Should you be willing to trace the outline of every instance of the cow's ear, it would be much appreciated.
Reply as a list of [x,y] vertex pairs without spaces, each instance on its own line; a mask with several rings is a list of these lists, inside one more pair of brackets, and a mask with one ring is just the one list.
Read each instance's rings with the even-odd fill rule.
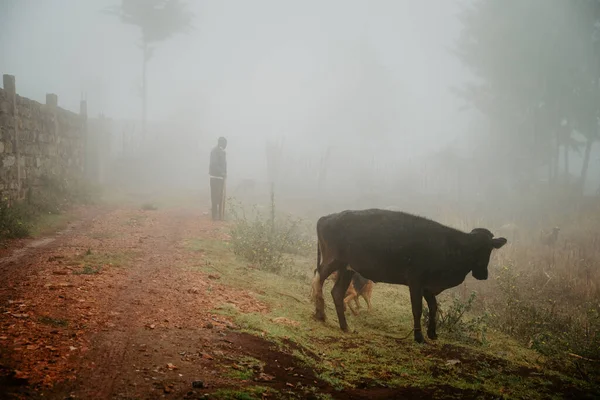
[[496,238],[492,239],[492,245],[495,249],[499,249],[504,246],[507,242],[507,239],[502,237],[498,237],[500,238]]

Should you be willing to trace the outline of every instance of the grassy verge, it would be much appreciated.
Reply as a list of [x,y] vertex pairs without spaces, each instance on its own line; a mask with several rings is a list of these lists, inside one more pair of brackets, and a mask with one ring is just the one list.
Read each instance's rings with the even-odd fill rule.
[[61,214],[49,214],[39,215],[35,222],[32,225],[30,231],[30,236],[34,238],[39,238],[39,237],[51,234],[66,228],[70,222],[74,221],[74,216],[67,211]]
[[264,395],[273,394],[275,393],[270,388],[258,386],[254,386],[254,387],[236,390],[230,389],[220,389],[216,391],[211,394],[211,398],[219,399],[224,400],[248,400],[261,399]]
[[37,237],[52,233],[65,227],[73,219],[69,212],[72,206],[80,204],[93,204],[100,196],[99,189],[83,182],[62,180],[55,177],[43,176],[38,185],[29,188],[25,198],[19,201],[10,201],[6,198],[0,200],[0,241],[11,239],[30,237]]
[[329,294],[330,282],[325,287],[328,320],[325,324],[312,320],[313,306],[309,300],[310,288],[310,274],[314,268],[314,259],[300,255],[290,256],[289,268],[295,272],[288,276],[284,273],[274,273],[254,267],[235,255],[230,243],[199,239],[186,242],[189,252],[204,250],[205,264],[196,268],[208,273],[218,272],[223,283],[254,292],[257,299],[271,306],[268,313],[242,313],[231,304],[224,304],[215,311],[233,318],[243,331],[264,337],[291,351],[300,361],[318,372],[318,377],[337,389],[360,388],[452,388],[459,391],[476,393],[480,395],[513,398],[563,398],[566,393],[586,394],[599,389],[592,384],[548,369],[548,360],[535,351],[528,349],[504,334],[491,330],[487,334],[484,342],[468,336],[463,337],[449,336],[441,332],[438,342],[421,345],[414,343],[410,334],[412,319],[407,288],[382,284],[376,284],[373,295],[373,311],[369,314],[364,306],[358,316],[347,314],[353,334],[344,334],[340,331]]
[[79,274],[94,274],[99,272],[104,266],[117,267],[123,267],[127,266],[130,260],[134,257],[136,253],[132,251],[112,252],[110,253],[96,252],[89,249],[86,252],[75,257],[68,261],[67,265],[78,266],[82,268]]

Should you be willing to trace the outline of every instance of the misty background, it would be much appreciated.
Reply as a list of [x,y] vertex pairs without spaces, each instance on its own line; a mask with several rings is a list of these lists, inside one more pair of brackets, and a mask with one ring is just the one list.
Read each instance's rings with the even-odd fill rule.
[[[17,93],[43,103],[46,93],[57,93],[61,107],[76,111],[84,92],[90,117],[110,117],[112,168],[105,179],[156,190],[193,189],[208,194],[208,155],[220,135],[228,138],[228,194],[261,202],[268,196],[267,141],[281,143],[281,160],[276,169],[277,197],[322,211],[336,211],[341,208],[394,207],[431,214],[444,203],[484,212],[496,211],[498,220],[515,220],[549,199],[575,193],[593,195],[600,186],[599,154],[593,145],[598,137],[600,77],[600,16],[597,1],[446,1],[251,1],[191,1],[192,29],[158,44],[148,65],[148,128],[145,140],[140,136],[142,59],[139,29],[101,11],[119,0],[93,1],[59,0],[33,1],[0,0],[0,72],[17,75]],[[245,181],[254,180],[256,189],[243,189]]]

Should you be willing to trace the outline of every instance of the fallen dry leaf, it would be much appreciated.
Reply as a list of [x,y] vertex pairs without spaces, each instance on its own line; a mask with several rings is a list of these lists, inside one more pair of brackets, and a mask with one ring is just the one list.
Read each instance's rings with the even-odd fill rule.
[[268,374],[262,373],[260,373],[256,380],[259,381],[263,381],[267,382],[268,381],[272,381],[274,378],[275,377]]
[[15,378],[18,379],[29,379],[29,375],[26,373],[19,370],[15,370]]
[[173,364],[171,363],[167,363],[167,368],[170,370],[174,370],[178,368]]
[[301,324],[298,322],[285,317],[278,317],[272,319],[272,322],[285,325],[297,327]]

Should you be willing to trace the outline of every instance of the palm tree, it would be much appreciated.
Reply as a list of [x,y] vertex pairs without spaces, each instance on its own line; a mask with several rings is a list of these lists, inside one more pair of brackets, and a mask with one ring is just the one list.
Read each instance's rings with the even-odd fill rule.
[[187,3],[176,0],[122,0],[120,5],[108,7],[103,11],[109,14],[118,16],[123,23],[138,26],[141,31],[142,36],[141,46],[143,59],[142,66],[142,141],[145,137],[147,122],[147,65],[155,49],[152,45],[165,40],[177,33],[188,31],[191,27],[191,23],[193,15],[189,12]]

